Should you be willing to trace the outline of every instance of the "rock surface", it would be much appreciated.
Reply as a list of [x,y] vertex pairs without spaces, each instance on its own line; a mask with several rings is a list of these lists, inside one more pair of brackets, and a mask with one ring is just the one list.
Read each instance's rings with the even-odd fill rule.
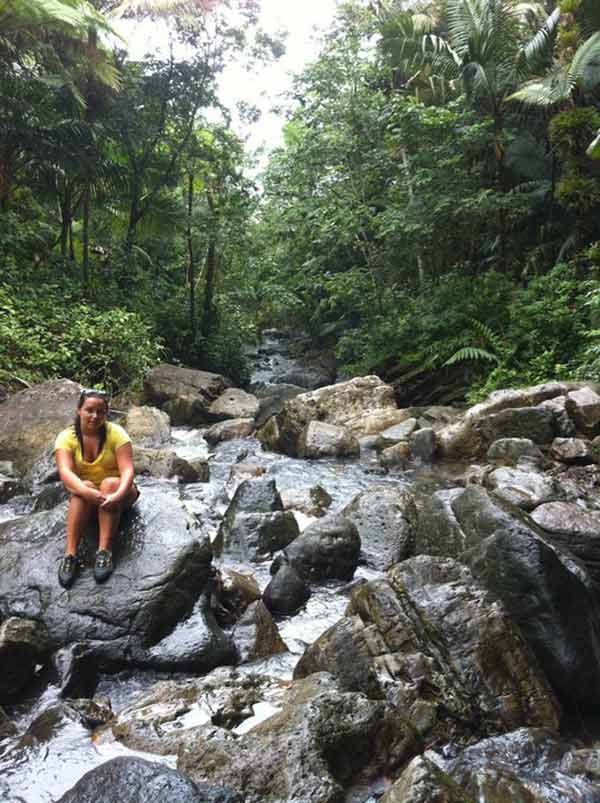
[[212,445],[224,441],[247,437],[251,435],[254,429],[254,419],[241,417],[227,420],[212,425],[204,434],[206,441]]
[[22,690],[33,677],[36,664],[45,662],[48,652],[48,641],[46,629],[41,622],[10,615],[0,626],[0,666],[3,670],[0,674],[0,702],[12,702],[16,694]]
[[193,464],[180,457],[173,451],[169,449],[157,449],[145,447],[140,447],[136,445],[133,449],[133,458],[135,473],[139,475],[145,475],[157,478],[174,478],[183,483],[205,482],[209,481],[209,463],[203,460]]
[[397,562],[409,557],[412,547],[412,535],[406,515],[408,501],[406,493],[394,487],[382,485],[371,487],[358,494],[340,513],[355,525],[360,537],[363,557],[368,566],[384,571]]
[[81,391],[81,386],[67,379],[59,379],[40,384],[10,396],[0,407],[0,459],[11,461],[19,473],[25,474],[41,454],[54,440],[60,431],[72,423]]
[[123,422],[123,426],[136,446],[159,447],[169,442],[171,434],[170,419],[166,413],[154,407],[146,406],[132,406],[128,411]]
[[285,550],[285,555],[289,563],[305,580],[325,580],[330,579],[351,580],[354,574],[360,554],[361,542],[357,529],[354,524],[343,516],[338,514],[331,514],[309,525]]
[[[89,570],[84,570],[68,592],[59,586],[57,578],[58,561],[64,550],[66,505],[0,525],[0,613],[1,617],[18,616],[34,619],[46,626],[51,650],[76,642],[88,641],[100,657],[134,663],[148,645],[154,644],[170,632],[178,621],[190,612],[208,577],[212,556],[209,540],[200,531],[175,494],[158,485],[144,486],[139,503],[125,515],[114,545],[115,571],[107,583],[98,586]],[[96,548],[93,532],[86,535],[88,555],[93,555]]]
[[144,393],[146,401],[164,410],[169,414],[172,424],[178,426],[182,425],[197,426],[207,423],[210,419],[208,411],[210,406],[231,384],[227,379],[220,375],[162,363],[151,370],[144,380]]
[[297,571],[284,561],[279,567],[263,593],[263,601],[270,612],[276,615],[291,615],[297,612],[307,601],[310,597],[310,588]]
[[360,447],[358,441],[346,428],[319,421],[310,421],[300,434],[297,445],[297,453],[299,458],[314,459],[329,457],[357,457],[360,453]]
[[337,677],[343,688],[363,691],[371,697],[385,697],[409,718],[418,731],[429,738],[460,740],[479,734],[498,733],[524,724],[558,726],[559,708],[546,679],[521,634],[502,607],[472,576],[467,568],[452,560],[419,555],[393,567],[385,578],[358,585],[353,594],[347,616],[327,631],[308,648],[295,670],[295,677],[303,677],[314,672],[329,671]]

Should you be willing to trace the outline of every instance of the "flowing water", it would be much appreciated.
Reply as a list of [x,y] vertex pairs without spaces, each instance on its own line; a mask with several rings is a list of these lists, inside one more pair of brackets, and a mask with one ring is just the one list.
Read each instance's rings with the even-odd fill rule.
[[[118,755],[144,755],[127,749],[104,731],[102,738],[95,738],[80,722],[58,714],[51,721],[52,727],[40,727],[40,714],[61,704],[56,686],[45,685],[41,676],[38,688],[30,698],[6,710],[21,735],[0,741],[0,803],[53,803],[88,770]],[[231,467],[241,460],[261,466],[266,475],[275,479],[279,490],[320,485],[332,496],[331,511],[339,510],[361,491],[376,483],[387,483],[401,487],[409,486],[417,477],[414,471],[386,476],[380,475],[369,453],[354,461],[325,460],[306,461],[264,451],[257,439],[251,438],[225,442],[210,450],[198,429],[174,428],[172,434],[172,446],[181,457],[189,458],[210,455],[211,482],[181,486],[181,498],[213,539],[233,491],[229,478]],[[290,652],[241,667],[239,671],[263,674],[286,681],[291,679],[294,667],[306,647],[344,614],[349,598],[338,582],[317,586],[305,608],[295,616],[278,620],[278,627]],[[128,670],[102,679],[93,698],[98,701],[109,700],[114,714],[128,706],[158,680],[186,676],[135,670]],[[287,342],[271,334],[255,354],[254,382],[271,383],[294,367],[294,361],[285,353]],[[548,771],[535,778],[535,790],[548,793],[538,799],[554,803],[572,801],[591,803],[597,799],[582,791],[580,781]],[[238,726],[238,733],[246,732],[277,710],[276,700],[257,704],[252,716]],[[30,511],[30,502],[23,497],[0,507],[0,521],[25,515]],[[258,565],[217,564],[253,572],[262,589],[269,582],[269,561]],[[207,721],[208,713],[198,707],[188,714],[183,726],[188,727]],[[176,756],[157,756],[153,754],[144,757],[175,767]],[[372,790],[364,790],[362,796],[355,791],[351,800],[373,803]],[[370,579],[376,576],[375,572],[359,567],[356,575]],[[312,519],[298,515],[299,525],[302,530]],[[551,791],[559,781],[560,794]]]

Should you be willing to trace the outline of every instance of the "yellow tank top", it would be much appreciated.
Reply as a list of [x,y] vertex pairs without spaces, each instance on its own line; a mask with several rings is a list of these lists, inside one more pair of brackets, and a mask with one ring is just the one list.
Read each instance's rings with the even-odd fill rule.
[[73,453],[75,472],[81,480],[90,481],[97,485],[108,477],[119,477],[120,474],[116,458],[117,449],[130,442],[130,438],[124,429],[116,424],[106,422],[106,438],[103,447],[95,461],[89,462],[83,460],[81,449],[74,427],[72,426],[60,432],[56,439],[54,449],[66,449]]

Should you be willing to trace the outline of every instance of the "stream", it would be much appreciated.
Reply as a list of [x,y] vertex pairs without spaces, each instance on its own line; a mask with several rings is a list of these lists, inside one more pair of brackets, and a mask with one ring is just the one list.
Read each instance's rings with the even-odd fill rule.
[[[116,756],[137,755],[175,767],[176,756],[147,755],[127,749],[105,729],[98,738],[79,722],[41,714],[61,704],[58,688],[48,681],[40,666],[40,674],[28,697],[15,706],[5,706],[7,715],[16,725],[20,735],[0,740],[0,803],[54,803],[87,771]],[[264,451],[255,437],[227,441],[209,449],[200,429],[173,428],[171,448],[187,459],[210,454],[211,481],[180,486],[179,491],[187,507],[214,538],[231,496],[228,486],[231,466],[243,459],[260,464],[268,477],[275,479],[279,490],[320,485],[332,496],[331,512],[341,509],[360,492],[374,484],[390,484],[403,488],[428,475],[442,482],[462,467],[449,466],[382,475],[369,451],[354,461],[327,460],[306,461]],[[238,667],[239,672],[265,675],[285,681],[291,680],[294,667],[308,645],[342,616],[349,600],[340,582],[333,582],[314,587],[312,596],[301,612],[292,617],[280,617],[276,623],[290,652]],[[535,800],[546,800],[555,803],[600,801],[600,787],[549,768],[541,757],[536,774],[527,781]],[[128,669],[119,673],[102,677],[94,697],[97,702],[109,700],[114,713],[122,711],[159,679],[186,678],[185,674],[162,673]],[[286,352],[287,341],[271,333],[252,356],[254,362],[253,383],[274,383],[294,367],[294,360]],[[253,573],[261,589],[268,584],[270,560],[251,567],[215,560],[217,566]],[[254,716],[237,726],[246,732],[277,710],[277,701],[255,705]],[[0,521],[25,515],[31,506],[21,496],[0,507]],[[498,742],[498,752],[513,771],[512,759],[519,736],[510,734]],[[200,724],[210,716],[198,706],[186,715],[183,727]],[[371,579],[379,575],[375,571],[359,566],[355,576]],[[362,797],[352,797],[358,803],[374,803],[373,790],[365,790]],[[298,513],[297,519],[301,530],[313,519]],[[443,757],[438,762],[449,764],[452,757]],[[145,481],[141,477],[140,486],[143,491]]]

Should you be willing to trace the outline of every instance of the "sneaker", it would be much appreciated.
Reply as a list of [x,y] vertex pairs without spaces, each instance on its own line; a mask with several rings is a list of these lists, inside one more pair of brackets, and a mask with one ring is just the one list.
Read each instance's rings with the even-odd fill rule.
[[113,565],[112,554],[110,550],[98,550],[96,554],[94,570],[94,577],[98,583],[104,582],[112,574],[114,566]]
[[76,556],[69,554],[62,559],[59,567],[58,576],[59,582],[62,587],[66,589],[70,587],[73,583],[77,574],[79,566]]

